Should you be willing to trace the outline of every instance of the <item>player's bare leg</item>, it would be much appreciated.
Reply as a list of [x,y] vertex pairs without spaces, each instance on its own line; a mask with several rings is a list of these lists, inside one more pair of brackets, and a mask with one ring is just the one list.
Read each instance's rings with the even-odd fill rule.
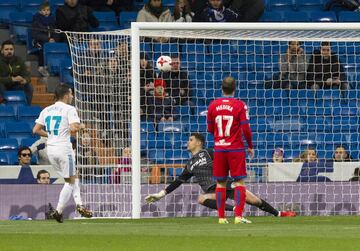
[[244,179],[241,179],[234,182],[232,183],[235,185],[234,189],[235,213],[235,219],[234,223],[236,224],[241,223],[250,223],[252,222],[248,220],[243,217],[242,216],[245,207],[246,195],[246,191]]
[[219,220],[219,224],[224,224],[228,223],[225,217],[225,211],[226,193],[226,181],[219,180],[217,181],[216,192],[216,197],[218,216]]

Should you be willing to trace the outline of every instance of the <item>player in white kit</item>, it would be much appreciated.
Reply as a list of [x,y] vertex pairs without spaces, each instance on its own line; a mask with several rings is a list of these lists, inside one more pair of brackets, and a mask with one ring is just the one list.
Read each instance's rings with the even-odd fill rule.
[[61,84],[56,87],[55,92],[56,103],[43,109],[39,116],[33,129],[33,133],[44,137],[48,137],[47,144],[47,152],[50,162],[58,173],[64,178],[65,183],[60,193],[58,204],[56,210],[51,214],[59,223],[63,223],[63,218],[62,213],[66,204],[72,195],[76,204],[76,209],[83,217],[92,218],[92,212],[85,208],[83,205],[80,194],[79,180],[76,175],[75,160],[75,156],[70,139],[71,134],[85,128],[85,125],[81,123],[75,107],[70,105],[73,98],[72,90],[66,85]]

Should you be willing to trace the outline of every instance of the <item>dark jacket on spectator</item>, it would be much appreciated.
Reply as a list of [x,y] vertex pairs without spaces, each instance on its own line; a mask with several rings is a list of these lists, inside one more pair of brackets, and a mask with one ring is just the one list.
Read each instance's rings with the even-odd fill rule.
[[42,44],[49,41],[50,38],[54,38],[56,40],[57,36],[58,37],[56,33],[52,32],[52,30],[56,28],[56,23],[55,18],[51,15],[47,17],[40,14],[41,13],[37,13],[33,16],[32,25],[32,36],[35,43],[38,43]]
[[193,20],[195,22],[235,22],[239,21],[239,15],[232,10],[223,6],[222,8],[218,9],[214,9],[211,7],[206,7],[200,14],[196,15],[195,16]]
[[[187,72],[183,71],[169,71],[171,72],[167,72],[163,73],[161,78],[165,80],[167,84],[167,88],[166,91],[169,95],[171,97],[175,100],[176,105],[180,105],[185,103],[185,102],[189,101],[191,94],[191,89],[190,84],[188,80],[188,76]],[[181,93],[181,90],[184,90],[184,93]]]
[[152,96],[154,97],[148,97],[147,100],[147,107],[146,112],[148,120],[151,121],[159,122],[160,121],[162,117],[168,118],[173,116],[173,112],[172,108],[174,104],[173,105],[173,100],[169,97],[159,98],[161,97]]
[[30,74],[27,70],[24,62],[20,57],[14,56],[12,58],[8,59],[6,58],[2,55],[0,55],[0,84],[2,84],[7,87],[11,87],[13,84],[17,84],[12,81],[12,77],[19,76],[24,77],[29,84],[31,82],[30,78]]
[[90,8],[84,5],[78,4],[74,7],[70,7],[69,5],[65,4],[63,6],[59,6],[56,11],[56,16],[57,28],[58,28],[64,31],[75,31],[84,32],[89,31],[91,27],[95,28],[99,26],[99,22],[93,14]]
[[307,74],[308,88],[315,84],[316,84],[321,88],[326,89],[332,88],[325,83],[328,78],[339,78],[342,84],[346,82],[346,77],[344,69],[340,63],[337,55],[332,55],[326,60],[320,53],[320,51],[315,51],[310,60],[308,65]]

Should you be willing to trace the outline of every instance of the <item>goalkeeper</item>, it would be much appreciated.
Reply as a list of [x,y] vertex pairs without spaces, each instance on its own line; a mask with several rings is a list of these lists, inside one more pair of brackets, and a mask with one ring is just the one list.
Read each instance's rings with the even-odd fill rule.
[[[203,135],[196,133],[192,133],[187,144],[187,149],[191,152],[192,156],[188,161],[181,175],[164,189],[157,193],[148,195],[145,199],[146,203],[150,204],[159,200],[179,187],[180,185],[194,176],[197,180],[204,193],[199,195],[198,202],[202,205],[212,209],[217,209],[215,191],[216,183],[212,178],[213,152],[204,148],[205,142]],[[246,203],[250,205],[258,207],[258,208],[275,216],[284,217],[292,217],[296,216],[296,213],[292,211],[279,211],[274,208],[265,201],[259,198],[247,190],[246,193]],[[231,181],[228,179],[227,186],[227,198],[233,199],[234,192],[231,186]],[[226,204],[225,209],[227,211],[233,211],[234,206],[232,205]]]

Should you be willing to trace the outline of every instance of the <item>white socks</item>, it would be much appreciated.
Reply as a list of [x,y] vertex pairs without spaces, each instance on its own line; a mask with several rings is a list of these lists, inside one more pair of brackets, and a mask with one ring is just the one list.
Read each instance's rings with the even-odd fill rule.
[[74,184],[66,183],[65,183],[60,193],[59,198],[58,204],[56,209],[60,215],[63,211],[66,204],[70,198],[72,193],[73,193],[74,188]]
[[80,183],[78,178],[75,179],[74,187],[72,193],[74,200],[76,205],[78,205],[82,206],[83,204],[81,198],[80,191],[80,187],[79,185]]

